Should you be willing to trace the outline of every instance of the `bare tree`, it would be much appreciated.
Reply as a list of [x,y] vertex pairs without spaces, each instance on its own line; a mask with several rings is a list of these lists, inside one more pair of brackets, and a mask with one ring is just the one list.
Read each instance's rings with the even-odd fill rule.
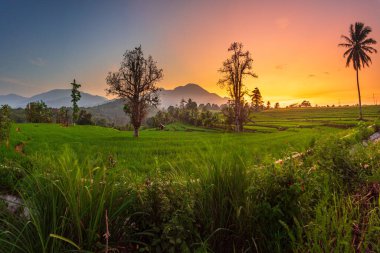
[[158,68],[155,62],[150,55],[145,59],[141,46],[139,46],[132,50],[127,50],[124,55],[119,71],[112,73],[111,71],[107,76],[106,81],[109,86],[106,90],[108,94],[112,94],[117,96],[125,101],[124,111],[130,116],[131,123],[134,128],[134,136],[139,137],[139,129],[147,113],[150,106],[157,106],[159,102],[158,91],[160,90],[154,85],[163,78],[163,70]]
[[243,130],[243,118],[245,118],[243,114],[244,100],[244,96],[246,93],[243,82],[243,79],[248,76],[257,78],[256,74],[252,72],[252,66],[253,60],[249,51],[243,51],[243,44],[241,43],[233,42],[227,50],[233,54],[227,60],[223,62],[223,67],[218,71],[223,74],[223,77],[219,80],[218,84],[222,87],[226,87],[232,100],[232,104],[234,113],[235,123],[235,131],[239,132]]

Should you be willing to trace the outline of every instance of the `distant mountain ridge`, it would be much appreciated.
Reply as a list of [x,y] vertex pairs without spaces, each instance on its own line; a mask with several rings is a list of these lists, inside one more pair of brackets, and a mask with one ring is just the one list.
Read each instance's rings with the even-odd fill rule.
[[209,92],[200,86],[193,83],[189,83],[183,86],[179,86],[171,90],[162,89],[160,92],[160,100],[161,102],[159,107],[167,107],[171,105],[175,106],[179,104],[182,99],[188,100],[190,98],[199,104],[208,104],[206,103],[222,105],[228,102],[228,98],[224,97],[224,98],[214,93]]
[[28,98],[14,94],[9,94],[7,95],[0,95],[0,105],[7,104],[14,108],[17,108],[13,105],[17,105],[21,103],[25,100]]
[[[72,106],[71,99],[71,89],[54,89],[28,98],[24,97],[14,94],[4,95],[0,95],[0,104],[7,104],[14,108],[24,108],[28,103],[42,100],[46,103],[48,107],[57,108],[64,106],[68,107]],[[93,95],[85,92],[81,92],[81,98],[78,104],[81,107],[91,107],[99,105],[109,101],[108,99],[97,95]]]
[[[166,108],[171,105],[178,105],[182,99],[188,100],[190,98],[199,104],[217,104],[219,105],[227,103],[228,98],[222,97],[214,93],[209,92],[197,84],[189,83],[183,86],[179,86],[171,90],[167,89],[163,89],[159,92],[160,98],[160,103],[159,108]],[[49,107],[58,108],[63,106],[72,107],[71,98],[71,89],[55,89],[30,97],[25,97],[14,94],[4,95],[0,95],[0,105],[7,104],[14,108],[23,108],[30,102],[43,100]],[[104,97],[90,94],[85,92],[81,92],[82,97],[79,102],[79,107],[97,107],[104,104],[115,103],[115,99],[111,101]],[[104,107],[110,108],[109,105]]]
[[[189,84],[182,86],[177,87],[172,90],[168,90],[162,89],[160,92],[160,104],[158,108],[166,108],[171,105],[175,106],[180,104],[181,99],[187,100],[190,98],[199,104],[208,104],[206,103],[222,105],[228,102],[228,98],[223,98],[218,95],[214,93],[209,92],[196,84],[190,83]],[[98,118],[103,118],[108,120],[116,125],[124,125],[130,121],[123,110],[124,103],[122,99],[116,99],[105,104],[85,109],[92,113],[92,115]],[[149,117],[154,116],[157,111],[156,108],[151,108],[147,116]]]

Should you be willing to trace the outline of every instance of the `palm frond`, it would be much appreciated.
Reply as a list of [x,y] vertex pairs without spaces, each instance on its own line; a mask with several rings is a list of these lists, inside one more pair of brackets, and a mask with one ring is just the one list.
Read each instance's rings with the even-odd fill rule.
[[369,66],[369,64],[373,62],[372,61],[370,57],[367,54],[366,55],[364,51],[359,51],[359,54],[363,67],[367,66],[368,68]]
[[343,53],[344,59],[348,54],[352,52],[353,48],[349,48],[344,54]]
[[361,35],[364,25],[364,24],[360,22],[356,22],[355,24],[354,33],[354,39],[355,37],[354,41],[357,42],[361,41],[360,40],[359,37],[360,39],[360,33]]
[[363,45],[367,45],[365,46],[369,45],[373,45],[377,44],[377,41],[371,38],[367,39],[360,43]]
[[358,37],[358,41],[361,42],[367,38],[369,34],[369,32],[370,34],[372,30],[369,26],[365,26],[364,29],[363,27]]
[[354,45],[345,43],[342,43],[338,44],[338,46],[345,47],[354,47],[352,46]]
[[346,40],[347,43],[352,45],[353,44],[354,44],[353,40],[348,37],[344,35],[341,35],[341,38],[345,40]]
[[349,30],[350,34],[350,37],[352,41],[355,41],[355,37],[354,26],[352,23],[350,26],[350,32]]
[[347,56],[346,67],[349,67],[350,66],[350,62],[351,62],[353,58],[353,54],[354,52],[355,51],[351,50],[348,57]]
[[377,53],[377,50],[375,48],[368,46],[362,46],[362,49],[367,52],[372,53]]

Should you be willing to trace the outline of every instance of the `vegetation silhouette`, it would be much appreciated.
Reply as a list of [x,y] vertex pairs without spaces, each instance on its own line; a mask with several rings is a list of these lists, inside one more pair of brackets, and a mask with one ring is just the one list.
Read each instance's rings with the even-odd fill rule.
[[258,110],[263,109],[263,102],[264,104],[261,93],[258,87],[256,87],[252,92],[250,96],[251,96],[251,100],[253,109],[257,111],[260,111]]
[[224,76],[217,83],[222,87],[226,87],[231,99],[231,105],[233,109],[235,121],[235,131],[240,133],[243,129],[243,122],[245,117],[244,108],[245,107],[244,96],[248,92],[244,89],[243,78],[250,76],[255,78],[259,77],[252,71],[252,66],[253,60],[251,55],[249,51],[243,51],[243,43],[233,42],[227,50],[233,54],[227,59],[223,62],[223,66],[218,71]]
[[360,22],[356,22],[355,25],[351,24],[349,31],[349,36],[342,35],[341,38],[344,39],[344,43],[340,43],[339,46],[347,48],[347,49],[343,55],[344,59],[347,57],[346,63],[346,67],[349,67],[351,62],[356,72],[357,87],[359,100],[359,120],[363,119],[362,109],[360,88],[359,81],[359,71],[362,68],[369,67],[369,64],[373,62],[368,54],[377,53],[376,49],[371,46],[377,43],[374,39],[368,37],[372,31],[371,27],[367,26]]
[[81,98],[81,94],[79,90],[79,89],[81,86],[81,84],[76,83],[76,81],[74,78],[73,83],[71,83],[72,87],[71,95],[72,99],[71,101],[73,106],[73,112],[72,116],[73,120],[73,124],[75,124],[78,119],[78,114],[80,109],[79,108],[78,103]]
[[152,106],[156,107],[159,104],[158,89],[155,84],[163,78],[163,70],[157,67],[156,63],[151,56],[144,58],[144,56],[141,45],[133,50],[127,50],[122,61],[119,71],[113,73],[109,72],[106,81],[109,86],[106,90],[108,94],[113,94],[125,100],[124,110],[130,117],[131,123],[134,128],[134,136],[139,137],[139,129],[142,123],[142,120],[146,117],[148,109]]

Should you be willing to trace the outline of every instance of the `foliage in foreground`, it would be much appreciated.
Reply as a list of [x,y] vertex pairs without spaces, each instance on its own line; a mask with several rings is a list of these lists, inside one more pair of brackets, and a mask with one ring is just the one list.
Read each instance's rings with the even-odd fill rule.
[[[380,251],[380,240],[378,234],[380,227],[379,211],[380,205],[379,199],[380,161],[379,144],[363,144],[362,140],[372,133],[363,125],[355,132],[345,137],[331,137],[317,142],[311,146],[309,154],[300,158],[286,160],[281,164],[269,163],[258,165],[242,149],[223,154],[209,147],[200,152],[187,167],[174,165],[164,169],[158,165],[147,175],[143,177],[135,172],[116,168],[112,160],[102,161],[95,157],[79,158],[69,149],[64,149],[60,157],[50,156],[44,158],[37,155],[31,158],[32,166],[25,166],[24,171],[16,176],[21,179],[13,186],[23,200],[28,212],[9,213],[0,201],[0,252],[44,252],[87,251],[96,252],[116,250],[120,252],[332,252]],[[109,228],[110,238],[104,237]],[[9,164],[9,173],[15,173]]]

